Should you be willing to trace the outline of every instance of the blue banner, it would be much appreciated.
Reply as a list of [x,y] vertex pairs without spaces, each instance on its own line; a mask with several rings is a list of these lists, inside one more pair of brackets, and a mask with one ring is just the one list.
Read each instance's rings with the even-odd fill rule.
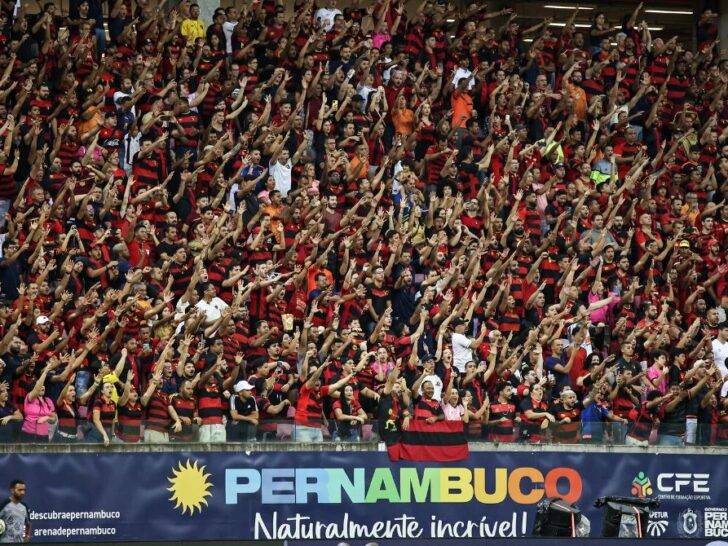
[[0,484],[17,478],[26,481],[33,542],[72,541],[210,539],[340,540],[363,539],[501,538],[530,536],[537,502],[556,495],[577,504],[592,522],[591,537],[601,536],[601,510],[592,507],[596,498],[608,495],[655,497],[662,503],[649,519],[648,532],[651,537],[728,538],[728,464],[724,456],[686,454],[672,455],[578,452],[472,452],[468,461],[453,464],[391,463],[383,452],[287,452],[240,453],[206,452],[168,453],[12,454],[0,456]]

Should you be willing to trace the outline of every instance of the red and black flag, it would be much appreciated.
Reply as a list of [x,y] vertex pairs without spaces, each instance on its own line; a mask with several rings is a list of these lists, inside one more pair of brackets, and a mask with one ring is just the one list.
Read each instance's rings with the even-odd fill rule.
[[411,420],[408,429],[400,431],[399,442],[387,442],[387,450],[391,460],[450,462],[466,460],[469,455],[469,451],[463,423],[459,421],[440,421],[431,424],[423,420]]

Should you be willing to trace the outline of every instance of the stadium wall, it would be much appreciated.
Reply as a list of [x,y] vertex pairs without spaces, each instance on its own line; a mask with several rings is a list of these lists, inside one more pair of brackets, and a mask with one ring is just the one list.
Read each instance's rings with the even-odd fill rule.
[[609,449],[601,447],[473,445],[469,460],[452,464],[390,462],[386,454],[369,445],[322,444],[317,446],[276,444],[196,446],[113,446],[104,451],[87,446],[37,448],[30,446],[0,455],[0,482],[20,478],[27,482],[34,542],[73,542],[187,540],[270,540],[433,539],[469,539],[520,537],[530,535],[537,503],[545,497],[561,497],[578,505],[591,521],[592,536],[601,536],[601,512],[593,506],[595,499],[608,495],[655,497],[662,503],[652,514],[647,531],[653,538],[728,538],[728,464],[722,451],[702,448],[673,450]]

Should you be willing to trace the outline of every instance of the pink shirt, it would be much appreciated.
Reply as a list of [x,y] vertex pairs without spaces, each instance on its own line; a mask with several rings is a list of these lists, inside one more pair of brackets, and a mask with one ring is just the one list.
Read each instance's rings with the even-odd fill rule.
[[[662,375],[662,371],[655,365],[652,365],[647,371],[647,376],[654,384],[654,379],[656,379]],[[663,395],[667,393],[668,386],[667,375],[663,376],[663,380],[657,385],[656,389]]]
[[387,42],[391,41],[391,35],[388,33],[375,33],[372,37],[372,43],[374,48],[380,49],[383,44]]
[[395,363],[390,361],[384,363],[378,362],[380,361],[376,361],[370,365],[372,370],[375,374],[382,374],[386,377],[395,367]]
[[442,408],[445,416],[445,420],[450,421],[461,421],[464,414],[464,409],[462,405],[453,406],[449,403],[443,403]]
[[24,421],[22,427],[22,431],[26,433],[41,436],[49,436],[50,423],[46,422],[42,423],[38,423],[38,419],[42,417],[47,416],[55,412],[55,407],[53,401],[47,397],[37,397],[30,402],[27,395],[24,402]]
[[[591,312],[590,317],[591,322],[595,324],[602,322],[607,322],[607,318],[619,301],[619,297],[612,293],[608,293],[611,298],[612,296],[612,301],[605,306]],[[590,291],[588,295],[588,303],[590,304],[604,299],[601,296]]]

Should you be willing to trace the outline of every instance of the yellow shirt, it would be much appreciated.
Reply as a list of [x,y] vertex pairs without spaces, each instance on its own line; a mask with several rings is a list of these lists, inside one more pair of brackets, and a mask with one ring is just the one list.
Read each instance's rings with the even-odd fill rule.
[[180,33],[187,38],[188,45],[192,45],[197,38],[205,38],[205,25],[203,21],[199,19],[194,20],[192,19],[184,19],[181,25]]

